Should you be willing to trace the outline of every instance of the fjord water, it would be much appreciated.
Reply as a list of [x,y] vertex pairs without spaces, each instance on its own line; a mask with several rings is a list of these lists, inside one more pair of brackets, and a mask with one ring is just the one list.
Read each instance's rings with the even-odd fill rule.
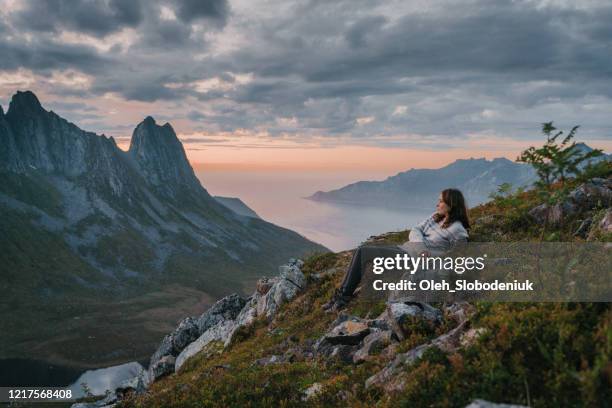
[[238,197],[264,219],[280,226],[294,230],[307,238],[319,243],[334,251],[348,250],[355,247],[372,235],[409,228],[431,214],[435,208],[435,202],[431,202],[431,208],[400,210],[350,205],[331,204],[304,199],[318,190],[331,190],[359,180],[382,179],[389,174],[359,174],[355,172],[331,172],[315,171],[311,172],[256,170],[258,171],[204,169],[196,171],[196,175],[211,195]]

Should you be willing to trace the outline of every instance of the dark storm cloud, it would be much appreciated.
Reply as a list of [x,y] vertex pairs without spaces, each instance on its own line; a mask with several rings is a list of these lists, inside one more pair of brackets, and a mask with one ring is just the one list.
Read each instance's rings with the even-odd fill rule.
[[227,0],[175,0],[176,10],[177,16],[182,20],[188,22],[198,19],[207,19],[218,22],[222,24],[226,22],[229,15],[229,4]]
[[38,31],[56,31],[63,28],[99,36],[105,36],[126,27],[135,27],[142,21],[142,13],[140,1],[136,0],[125,1],[119,0],[102,1],[98,0],[29,0],[23,3],[24,8],[14,16],[15,23],[22,28]]
[[[7,13],[4,30],[18,34],[34,33],[28,41],[18,36],[0,38],[0,69],[28,68],[38,72],[71,68],[94,76],[90,89],[73,91],[90,98],[112,91],[129,100],[175,102],[176,115],[211,130],[231,131],[241,128],[266,129],[272,134],[349,134],[356,138],[403,133],[433,134],[461,138],[467,132],[493,130],[500,134],[536,126],[540,122],[562,117],[569,121],[587,120],[603,129],[605,107],[612,107],[612,24],[612,4],[603,1],[585,6],[558,6],[553,2],[526,1],[494,2],[482,0],[423,2],[421,8],[409,2],[379,2],[370,0],[255,3],[246,2],[231,4],[226,0],[158,0],[149,2],[83,1],[66,3],[60,0],[43,2],[29,1],[22,10]],[[102,39],[125,28],[135,29],[128,43],[117,44],[107,51],[42,38],[41,31],[56,33],[69,29]],[[238,80],[237,74],[250,74],[249,80]],[[69,89],[57,88],[57,94],[70,93]],[[237,46],[225,48],[238,37]],[[586,99],[592,106],[583,109]]]
[[41,39],[35,39],[31,41],[0,39],[0,69],[7,70],[14,70],[22,67],[36,71],[47,72],[53,69],[75,69],[87,73],[98,73],[105,69],[110,59],[100,54],[92,47],[82,45],[66,44],[51,40]]

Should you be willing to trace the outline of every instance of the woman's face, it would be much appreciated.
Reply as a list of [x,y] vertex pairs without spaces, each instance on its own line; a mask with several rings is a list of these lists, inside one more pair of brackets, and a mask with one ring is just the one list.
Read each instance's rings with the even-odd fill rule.
[[436,208],[437,213],[444,216],[448,215],[450,208],[444,201],[442,195],[443,194],[440,194]]

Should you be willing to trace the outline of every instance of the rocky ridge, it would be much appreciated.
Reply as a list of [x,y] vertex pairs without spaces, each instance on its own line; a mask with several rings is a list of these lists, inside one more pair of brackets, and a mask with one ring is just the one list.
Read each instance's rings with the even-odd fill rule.
[[[152,117],[147,117],[134,130],[129,151],[121,151],[113,138],[81,130],[52,111],[45,110],[33,92],[18,92],[12,98],[7,112],[0,110],[0,246],[4,261],[0,263],[0,273],[7,285],[1,311],[11,321],[7,323],[13,330],[0,340],[0,347],[7,354],[1,357],[21,355],[44,359],[51,353],[76,365],[107,364],[146,357],[134,354],[153,347],[152,341],[160,335],[146,321],[160,322],[145,310],[159,306],[150,303],[148,295],[153,293],[171,303],[183,300],[189,292],[190,305],[185,307],[200,310],[202,302],[211,302],[243,286],[253,285],[262,270],[275,267],[292,256],[300,256],[324,248],[291,231],[255,217],[242,215],[220,203],[200,184],[185,155],[185,150],[170,124],[158,125]],[[66,352],[63,342],[77,342],[79,333],[89,332],[94,338],[101,325],[110,324],[119,335],[116,341],[123,344],[134,343],[137,340],[121,336],[131,336],[134,322],[119,309],[111,320],[105,318],[109,299],[133,301],[133,315],[141,316],[139,341],[147,344],[138,349],[117,350],[115,343],[92,344],[90,349]],[[53,352],[40,348],[35,356],[30,342],[34,331],[54,344]],[[170,309],[160,323],[168,324],[176,318]],[[79,326],[66,339],[60,328]],[[33,312],[44,303],[42,314]],[[3,305],[14,305],[2,311]],[[28,285],[16,285],[27,280]]]

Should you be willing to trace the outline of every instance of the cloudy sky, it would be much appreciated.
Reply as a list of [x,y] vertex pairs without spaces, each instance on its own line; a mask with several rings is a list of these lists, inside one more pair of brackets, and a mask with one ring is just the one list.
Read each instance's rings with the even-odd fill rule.
[[252,0],[96,1],[22,1],[0,0],[0,104],[6,108],[11,95],[18,89],[32,89],[46,106],[85,129],[114,136],[125,147],[136,124],[149,114],[159,122],[170,121],[185,144],[192,162],[246,165],[284,163],[296,167],[355,166],[401,170],[414,167],[434,167],[460,157],[516,157],[516,152],[539,140],[539,123],[551,120],[564,129],[580,123],[579,139],[610,151],[612,143],[612,1],[527,0],[521,1],[374,1],[366,0],[256,1]]

